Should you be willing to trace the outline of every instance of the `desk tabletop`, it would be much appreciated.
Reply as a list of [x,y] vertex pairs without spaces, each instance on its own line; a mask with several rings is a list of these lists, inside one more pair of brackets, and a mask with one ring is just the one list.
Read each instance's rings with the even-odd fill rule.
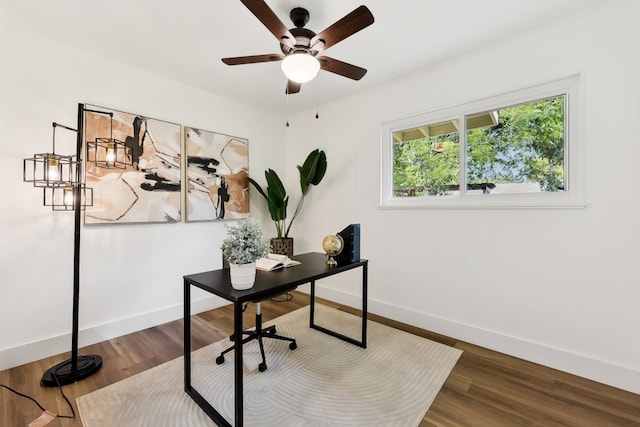
[[231,286],[229,269],[227,268],[187,275],[184,276],[185,284],[196,286],[232,302],[244,302],[266,298],[283,293],[295,287],[309,282],[336,274],[340,272],[363,266],[369,262],[364,259],[352,263],[335,266],[326,265],[327,258],[325,254],[312,252],[293,256],[292,259],[300,261],[300,265],[280,269],[273,271],[265,271],[257,270],[255,283],[252,288],[245,290],[236,290]]

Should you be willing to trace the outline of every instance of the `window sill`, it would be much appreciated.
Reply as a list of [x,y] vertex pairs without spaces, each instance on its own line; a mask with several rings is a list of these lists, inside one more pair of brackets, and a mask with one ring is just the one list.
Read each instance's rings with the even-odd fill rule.
[[422,198],[394,198],[380,201],[379,209],[422,210],[448,210],[511,209],[580,209],[588,206],[584,199],[567,193],[541,194],[505,195],[449,196]]

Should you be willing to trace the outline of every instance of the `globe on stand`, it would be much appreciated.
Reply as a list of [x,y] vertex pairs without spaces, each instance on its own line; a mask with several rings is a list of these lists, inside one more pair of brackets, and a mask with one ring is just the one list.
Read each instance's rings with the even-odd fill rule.
[[333,257],[338,255],[342,252],[344,245],[343,238],[339,235],[328,235],[323,238],[322,245],[324,251],[329,258],[326,263],[330,266],[335,266],[338,264]]

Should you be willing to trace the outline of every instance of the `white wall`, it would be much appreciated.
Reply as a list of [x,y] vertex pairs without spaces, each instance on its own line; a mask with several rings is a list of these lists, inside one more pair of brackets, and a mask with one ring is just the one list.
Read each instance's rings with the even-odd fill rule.
[[[298,251],[319,250],[322,237],[354,221],[362,225],[362,257],[369,259],[370,311],[392,318],[622,388],[640,394],[640,340],[638,335],[640,290],[637,270],[640,202],[640,143],[637,123],[640,116],[640,58],[638,54],[640,1],[616,1],[586,14],[474,54],[331,105],[320,106],[321,120],[315,120],[311,111],[292,117],[288,138],[288,159],[301,159],[310,148],[320,147],[328,152],[329,172],[323,184],[309,193],[307,204],[294,231]],[[384,121],[522,88],[578,73],[582,74],[582,123],[587,209],[500,210],[378,210],[380,169],[380,126]],[[353,305],[357,302],[358,280],[328,281],[324,295]]]
[[[51,151],[53,121],[76,128],[78,103],[87,103],[145,115],[181,124],[248,138],[250,150],[250,170],[260,173],[268,167],[283,168],[284,139],[281,118],[209,93],[51,42],[14,28],[0,25],[0,181],[3,185],[0,213],[0,370],[70,350],[73,270],[73,213],[55,212],[42,206],[42,191],[22,182],[22,160],[34,154]],[[80,341],[81,346],[182,317],[182,275],[220,267],[219,245],[226,232],[222,222],[154,224],[82,227],[81,246]],[[65,154],[75,154],[75,133],[59,128],[56,134],[56,151]],[[202,309],[219,305],[223,301],[209,296],[196,307]],[[263,210],[253,200],[251,210],[259,217]]]

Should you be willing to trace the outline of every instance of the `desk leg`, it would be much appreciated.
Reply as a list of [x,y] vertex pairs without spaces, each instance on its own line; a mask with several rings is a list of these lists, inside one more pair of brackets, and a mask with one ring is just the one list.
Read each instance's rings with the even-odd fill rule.
[[361,332],[362,336],[360,341],[347,336],[319,325],[315,324],[314,316],[315,308],[315,280],[310,282],[311,287],[310,300],[310,317],[309,328],[317,330],[361,347],[366,349],[367,341],[366,343],[367,317],[367,290],[368,286],[367,281],[368,277],[367,270],[367,262],[362,265],[363,270],[362,283],[362,297],[363,297],[361,318],[362,322]]
[[[185,279],[184,284],[184,326],[184,379],[185,391],[206,413],[218,426],[231,427],[231,424],[191,385],[191,325],[190,292],[190,284]],[[240,417],[238,422],[238,411],[236,407],[236,426],[242,426],[242,376],[240,376],[240,411],[239,410]],[[240,330],[242,327],[242,318],[240,318]],[[240,369],[240,375],[242,374],[242,369]],[[236,380],[236,391],[238,389]],[[239,402],[236,397],[236,404]]]
[[242,303],[238,302],[234,302],[234,360],[235,392],[235,426],[239,427],[243,426],[243,361],[242,346],[243,336],[242,332],[243,318]]
[[190,286],[185,279],[184,284],[184,300],[183,304],[184,310],[184,319],[183,323],[184,336],[183,340],[184,350],[184,381],[185,391],[188,391],[191,387],[191,335],[190,300]]
[[315,280],[310,281],[310,317],[309,326],[310,328],[314,328],[314,322],[315,300]]
[[361,346],[366,349],[367,343],[367,320],[368,308],[367,304],[368,298],[368,263],[365,263],[362,267],[362,293],[363,297],[362,308],[362,342]]

